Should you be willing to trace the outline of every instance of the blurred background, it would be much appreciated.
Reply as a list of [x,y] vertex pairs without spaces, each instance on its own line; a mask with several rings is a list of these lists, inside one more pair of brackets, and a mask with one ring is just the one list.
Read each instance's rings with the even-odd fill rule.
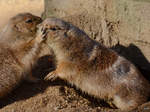
[[0,26],[0,30],[2,29],[9,19],[11,17],[17,14],[17,13],[24,12],[29,12],[39,16],[41,16],[41,15],[44,10],[44,0],[0,0],[0,12],[1,16],[0,17],[1,17]]

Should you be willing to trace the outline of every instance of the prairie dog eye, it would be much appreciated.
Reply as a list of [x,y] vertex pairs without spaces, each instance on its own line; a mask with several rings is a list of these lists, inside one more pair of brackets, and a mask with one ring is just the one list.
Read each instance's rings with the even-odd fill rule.
[[32,19],[28,19],[24,22],[28,23],[32,23],[34,21]]
[[58,30],[54,27],[52,28],[49,29],[53,31],[54,31]]
[[51,27],[50,30],[54,31],[58,30],[62,30],[60,27],[56,26],[55,27]]

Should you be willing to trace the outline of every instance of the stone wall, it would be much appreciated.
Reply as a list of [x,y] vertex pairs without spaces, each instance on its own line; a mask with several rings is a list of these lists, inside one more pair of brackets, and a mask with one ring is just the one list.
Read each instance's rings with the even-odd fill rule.
[[74,24],[85,31],[90,37],[97,40],[105,45],[114,49],[119,53],[124,56],[131,61],[141,68],[150,71],[150,62],[149,64],[150,58],[150,0],[45,0],[45,11],[43,15],[44,18],[49,17],[58,17],[68,21]]

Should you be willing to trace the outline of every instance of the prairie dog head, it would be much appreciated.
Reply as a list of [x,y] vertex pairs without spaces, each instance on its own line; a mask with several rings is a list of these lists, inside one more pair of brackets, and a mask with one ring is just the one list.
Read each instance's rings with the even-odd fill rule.
[[[75,45],[75,43],[79,43],[80,45],[82,44],[84,40],[87,41],[88,39],[86,34],[81,30],[73,25],[60,19],[56,18],[49,18],[45,19],[42,23],[38,25],[38,27],[42,27],[47,33],[47,41],[46,41],[49,46],[56,51],[62,48],[66,50],[66,49],[70,48],[77,47],[77,45]],[[86,38],[87,38],[86,40],[85,38]]]
[[11,18],[6,26],[5,26],[0,35],[0,41],[4,43],[13,44],[16,42],[16,43],[20,43],[20,42],[24,43],[26,41],[33,39],[35,36],[37,28],[37,25],[42,22],[42,19],[40,17],[33,15],[29,13],[21,13]]
[[67,34],[70,29],[70,24],[67,23],[59,19],[53,18],[49,18],[45,20],[41,23],[43,24],[38,25],[38,27],[42,27],[46,32],[47,30],[48,43],[60,42],[59,41],[66,38],[67,36]]
[[33,15],[30,13],[21,13],[11,18],[8,24],[11,25],[8,27],[11,27],[14,31],[19,32],[25,34],[31,33],[35,33],[36,32],[36,28],[37,24],[41,23],[42,21],[42,19],[40,17]]

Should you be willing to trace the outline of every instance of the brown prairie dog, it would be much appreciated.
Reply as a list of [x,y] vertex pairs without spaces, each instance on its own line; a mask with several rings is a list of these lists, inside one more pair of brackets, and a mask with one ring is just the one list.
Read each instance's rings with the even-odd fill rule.
[[44,35],[41,31],[41,29],[38,30],[37,35],[36,32],[36,26],[41,22],[41,18],[28,13],[22,13],[10,19],[9,23],[7,25],[1,34],[0,41],[0,97],[2,97],[8,94],[20,81],[24,79],[34,82],[38,80],[32,76],[31,71],[32,67],[35,63],[37,59],[37,55],[40,53],[41,45],[44,39]]
[[79,88],[83,91],[98,98],[106,100],[110,100],[116,107],[122,110],[131,110],[142,104],[147,101],[150,94],[150,86],[149,82],[145,79],[133,64],[121,56],[120,56],[114,51],[89,38],[85,33],[76,27],[62,20],[55,18],[48,18],[40,24],[40,27],[47,29],[46,43],[52,48],[56,57],[56,70],[48,74],[45,78],[47,80],[53,80],[58,77],[65,80]]

